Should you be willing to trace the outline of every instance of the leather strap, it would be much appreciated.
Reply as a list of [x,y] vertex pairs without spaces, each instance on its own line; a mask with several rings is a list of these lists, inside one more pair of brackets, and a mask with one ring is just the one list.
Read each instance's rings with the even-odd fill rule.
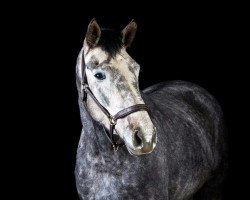
[[90,90],[89,86],[85,84],[84,87],[85,92],[91,96],[91,97],[102,111],[108,118],[110,118],[110,114],[106,108],[102,106],[99,102],[95,97],[91,90]]
[[148,111],[148,107],[144,104],[138,104],[131,106],[120,111],[113,117],[114,119],[115,120],[126,117],[127,116],[135,112],[144,110],[147,111]]

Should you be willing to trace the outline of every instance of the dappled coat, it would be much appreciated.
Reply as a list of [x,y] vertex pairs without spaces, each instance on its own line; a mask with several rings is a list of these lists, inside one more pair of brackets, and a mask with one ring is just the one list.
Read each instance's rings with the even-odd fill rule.
[[199,199],[220,199],[221,189],[227,166],[227,158],[225,136],[225,130],[222,111],[217,101],[204,89],[192,83],[181,81],[174,81],[161,83],[150,87],[141,92],[142,99],[149,108],[149,114],[157,132],[157,143],[155,148],[151,153],[138,156],[131,155],[125,146],[121,148],[117,151],[113,151],[102,124],[92,118],[87,109],[82,99],[82,91],[81,86],[82,80],[79,69],[84,68],[83,61],[83,49],[78,56],[77,67],[77,85],[79,96],[79,103],[82,126],[82,131],[77,153],[75,173],[77,190],[81,199],[134,199],[138,200],[153,199],[157,200],[161,199],[178,200]]

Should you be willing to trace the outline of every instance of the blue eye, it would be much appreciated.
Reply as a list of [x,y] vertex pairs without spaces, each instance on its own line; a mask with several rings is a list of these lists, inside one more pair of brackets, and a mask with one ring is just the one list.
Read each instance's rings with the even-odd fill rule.
[[102,80],[104,80],[106,77],[104,73],[99,72],[94,75],[97,79]]

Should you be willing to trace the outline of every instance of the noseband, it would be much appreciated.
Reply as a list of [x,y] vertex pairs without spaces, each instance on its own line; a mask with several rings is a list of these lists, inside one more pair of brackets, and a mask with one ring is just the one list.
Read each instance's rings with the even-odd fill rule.
[[[87,94],[93,99],[96,104],[108,118],[109,120],[110,126],[109,133],[105,131],[108,138],[111,143],[114,150],[115,151],[116,151],[121,147],[125,145],[124,142],[120,143],[117,143],[114,138],[114,130],[117,123],[117,120],[125,117],[135,112],[142,111],[148,111],[148,107],[144,104],[137,104],[124,109],[120,111],[114,115],[111,115],[107,109],[103,106],[100,103],[96,98],[91,90],[88,85],[87,80],[85,68],[85,63],[84,59],[82,59],[82,76],[83,94],[83,98],[82,96],[83,102],[87,103],[86,102],[87,98]],[[83,58],[84,58],[84,52],[83,54]]]

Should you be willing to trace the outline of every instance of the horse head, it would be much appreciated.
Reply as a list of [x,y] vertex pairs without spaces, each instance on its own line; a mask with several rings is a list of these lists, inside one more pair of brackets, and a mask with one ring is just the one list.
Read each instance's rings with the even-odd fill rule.
[[[96,20],[94,18],[90,23],[88,27],[84,41],[83,48],[85,66],[85,74],[88,84],[88,86],[99,103],[112,115],[114,115],[120,111],[131,106],[144,103],[140,93],[138,79],[140,68],[139,64],[128,54],[126,50],[132,43],[135,37],[137,26],[136,22],[132,20],[122,31],[117,31],[109,29],[101,29]],[[134,155],[140,155],[152,152],[156,145],[156,130],[147,111],[143,110],[139,110],[130,114],[116,121],[115,132],[124,142],[129,152]],[[104,125],[106,129],[109,129],[110,121],[93,99],[88,96],[87,98],[86,105],[89,112],[93,119]]]

